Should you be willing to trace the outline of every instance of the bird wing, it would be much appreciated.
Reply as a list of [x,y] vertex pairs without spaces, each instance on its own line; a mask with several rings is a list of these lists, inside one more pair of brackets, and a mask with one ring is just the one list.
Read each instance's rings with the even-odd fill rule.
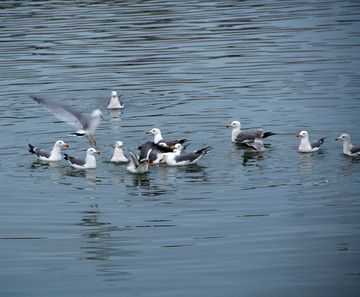
[[255,137],[255,132],[242,131],[236,136],[235,141],[241,143],[251,142],[254,141]]
[[325,138],[322,138],[318,140],[311,143],[311,148],[317,148],[321,146],[324,142],[324,139],[327,137],[323,137]]
[[37,147],[35,147],[34,150],[35,154],[39,157],[42,157],[49,158],[51,154],[49,154],[51,153],[47,151],[39,148]]
[[357,147],[352,147],[350,150],[351,153],[354,154],[360,154],[360,146],[355,146]]
[[30,96],[31,98],[45,109],[61,120],[77,128],[86,129],[89,125],[89,118],[81,113],[73,109],[63,105],[36,97],[34,96]]

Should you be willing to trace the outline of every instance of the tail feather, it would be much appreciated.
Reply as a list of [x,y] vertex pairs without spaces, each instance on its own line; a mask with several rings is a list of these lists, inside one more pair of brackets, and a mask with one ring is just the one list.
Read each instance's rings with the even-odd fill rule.
[[29,148],[29,152],[33,154],[35,154],[34,148],[36,147],[32,146],[34,145],[28,144]]
[[277,133],[271,132],[264,132],[263,134],[263,138],[266,138],[270,136],[277,135]]
[[202,149],[195,151],[195,153],[199,153],[206,154],[207,153],[212,149],[214,148],[211,146],[207,146],[209,147],[206,147]]
[[66,154],[64,154],[64,158],[65,160],[69,160],[70,156]]

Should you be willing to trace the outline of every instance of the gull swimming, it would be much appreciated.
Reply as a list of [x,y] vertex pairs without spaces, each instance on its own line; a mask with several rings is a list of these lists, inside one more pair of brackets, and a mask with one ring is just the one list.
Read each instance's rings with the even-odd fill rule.
[[45,161],[61,161],[62,158],[61,153],[61,149],[64,145],[64,147],[68,147],[68,144],[61,140],[59,140],[55,142],[55,143],[52,150],[50,152],[34,146],[30,144],[28,144],[30,153],[35,154],[38,160]]
[[93,169],[97,167],[96,164],[96,159],[94,155],[95,153],[97,154],[101,154],[94,148],[88,148],[86,152],[86,158],[79,158],[70,156],[66,154],[64,154],[64,159],[67,160],[72,167],[78,169]]
[[153,134],[154,136],[154,143],[156,144],[160,144],[158,143],[162,142],[171,147],[178,143],[182,144],[188,141],[186,140],[188,139],[183,139],[169,140],[163,139],[160,129],[156,128],[153,128],[153,129],[145,133],[148,134]]
[[115,143],[115,147],[111,160],[111,162],[118,163],[128,162],[128,158],[124,155],[123,150],[123,143],[122,141],[118,141]]
[[326,137],[321,138],[318,140],[311,143],[309,141],[309,136],[307,131],[301,131],[297,136],[297,137],[301,137],[301,141],[299,147],[298,146],[298,151],[304,153],[314,152],[319,150],[321,145],[324,143],[324,140]]
[[111,97],[110,101],[107,107],[109,109],[119,109],[124,108],[124,104],[122,100],[119,97],[121,97],[121,94],[118,98],[117,92],[112,90]]
[[130,162],[128,166],[127,165],[127,170],[131,173],[137,174],[141,174],[147,172],[148,170],[148,159],[150,154],[152,150],[151,149],[147,152],[147,156],[144,158],[139,158],[139,156],[130,150],[127,149],[127,150],[130,155]]
[[209,152],[212,148],[211,146],[205,147],[205,148],[188,153],[182,152],[182,145],[179,143],[175,145],[174,152],[164,154],[164,159],[167,164],[173,166],[185,165],[194,164],[198,162],[202,156]]
[[341,136],[335,139],[336,140],[342,140],[343,142],[343,153],[349,156],[360,156],[360,146],[354,146],[351,144],[350,135],[348,134],[342,134]]
[[255,133],[255,138],[253,142],[246,142],[245,144],[252,149],[253,149],[256,151],[262,152],[266,150],[265,149],[263,142],[263,136],[264,132],[262,129],[258,129]]
[[[232,142],[245,144],[244,143],[252,142],[255,140],[256,132],[248,131],[241,131],[241,123],[238,121],[233,121],[232,123],[226,126],[227,128],[231,127],[233,128],[231,137],[232,141]],[[273,135],[275,135],[278,133],[268,132],[264,132],[262,138],[266,138]]]
[[89,139],[90,145],[96,146],[96,142],[93,135],[99,123],[101,117],[103,120],[102,112],[98,109],[93,110],[90,116],[83,114],[76,110],[66,106],[53,102],[33,96],[29,96],[45,109],[54,115],[61,120],[75,127],[79,130],[70,135],[77,136],[85,136]]

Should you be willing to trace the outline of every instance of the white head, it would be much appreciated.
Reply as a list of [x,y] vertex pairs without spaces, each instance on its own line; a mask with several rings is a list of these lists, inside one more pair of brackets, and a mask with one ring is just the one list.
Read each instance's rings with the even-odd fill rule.
[[153,134],[155,136],[161,134],[161,131],[157,128],[153,128],[153,129],[145,133],[148,134]]
[[60,140],[57,140],[59,141],[56,141],[55,145],[59,147],[63,146],[68,147],[69,147],[68,144],[67,145],[64,141]]
[[342,134],[341,136],[335,139],[335,140],[339,140],[348,141],[350,142],[350,135],[348,134]]
[[240,130],[241,125],[239,121],[233,121],[233,122],[225,127],[229,128],[230,127],[235,128],[239,128]]
[[117,92],[116,91],[112,91],[111,96],[114,100],[115,99],[117,98]]
[[297,136],[297,137],[308,138],[308,132],[306,131],[301,131]]
[[115,145],[117,149],[118,148],[123,148],[123,142],[121,141],[117,141]]
[[174,149],[174,151],[180,151],[182,149],[182,145],[180,143],[176,143],[178,144],[175,144]]
[[103,115],[100,109],[96,109],[92,111],[91,116],[96,118],[100,118],[104,119],[103,116]]
[[87,149],[87,155],[94,155],[96,152],[96,154],[100,154],[101,153],[96,150],[97,149],[92,148],[88,148],[90,149]]

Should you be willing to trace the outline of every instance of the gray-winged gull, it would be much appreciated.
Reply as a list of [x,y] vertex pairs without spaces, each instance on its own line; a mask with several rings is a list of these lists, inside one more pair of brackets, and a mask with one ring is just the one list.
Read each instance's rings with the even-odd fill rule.
[[[233,128],[231,138],[233,142],[237,143],[241,143],[243,144],[249,142],[253,142],[255,139],[255,133],[257,132],[249,131],[241,131],[241,123],[238,121],[233,121],[232,123],[226,126],[227,128],[231,127]],[[276,135],[276,133],[270,132],[264,132],[263,134],[263,138],[266,138],[273,135]]]
[[174,166],[185,165],[194,164],[198,162],[202,156],[209,152],[212,148],[211,146],[206,147],[196,151],[187,153],[185,152],[182,153],[182,145],[179,143],[175,145],[174,152],[164,154],[164,159],[168,165]]
[[39,160],[44,161],[61,161],[62,158],[61,153],[61,149],[63,146],[68,147],[68,144],[61,140],[59,140],[55,142],[55,143],[52,150],[50,152],[46,150],[44,150],[38,147],[28,144],[29,148],[29,152],[35,155]]
[[[148,161],[149,165],[154,165],[160,163],[163,158],[163,154],[168,152],[172,152],[174,150],[168,146],[165,142],[160,142],[156,145],[153,141],[149,141],[138,147],[140,151],[140,159],[143,159],[148,157]],[[150,154],[148,155],[148,150],[151,150]]]
[[348,134],[342,134],[341,136],[335,139],[336,140],[342,140],[343,142],[343,153],[350,156],[360,156],[360,146],[353,146],[351,143],[350,135]]
[[309,139],[309,135],[307,131],[301,131],[297,136],[297,137],[301,137],[301,141],[299,147],[298,146],[298,151],[304,153],[315,152],[319,150],[321,145],[324,143],[324,140],[326,137],[321,138],[311,143],[310,143]]
[[124,108],[124,104],[122,100],[120,99],[121,95],[120,94],[119,98],[116,91],[112,91],[111,96],[111,97],[110,101],[107,107],[109,109],[119,109]]
[[70,135],[77,136],[85,136],[89,139],[90,145],[96,146],[96,142],[93,135],[98,125],[101,117],[103,119],[102,112],[98,109],[93,110],[90,116],[81,113],[72,108],[53,102],[33,96],[30,97],[48,111],[54,115],[61,120],[75,127],[79,130]]
[[93,148],[89,148],[86,152],[86,158],[79,158],[70,156],[66,154],[64,154],[64,159],[67,160],[72,167],[78,169],[93,169],[97,167],[96,164],[96,159],[94,155],[95,153],[97,154],[101,154],[97,150]]
[[115,146],[113,154],[111,160],[111,162],[118,163],[128,162],[128,158],[124,155],[123,150],[123,142],[121,141],[117,141],[115,144]]

